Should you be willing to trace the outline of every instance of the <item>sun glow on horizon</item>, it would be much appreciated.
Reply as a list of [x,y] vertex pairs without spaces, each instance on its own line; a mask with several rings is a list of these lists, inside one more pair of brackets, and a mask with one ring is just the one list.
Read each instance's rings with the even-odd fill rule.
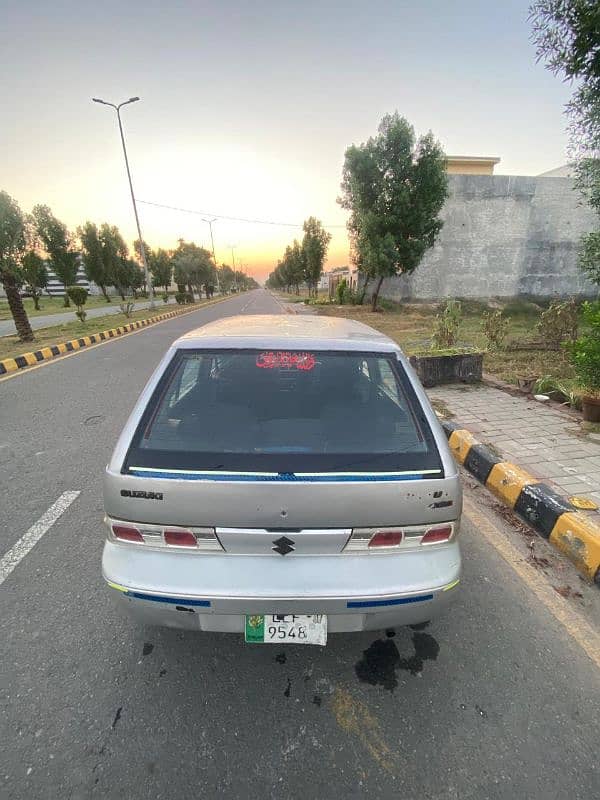
[[[153,248],[174,249],[179,239],[191,240],[211,251],[210,229],[204,219],[211,219],[215,214],[281,224],[266,224],[217,218],[212,225],[217,263],[235,264],[263,282],[294,238],[303,239],[302,221],[312,215],[333,226],[326,269],[348,263],[348,242],[345,227],[346,213],[335,203],[339,185],[324,180],[322,175],[299,162],[280,159],[232,143],[201,141],[174,149],[164,142],[146,142],[142,131],[133,126],[128,136],[128,146],[143,238]],[[123,160],[115,130],[109,125],[106,133],[109,139],[98,144],[98,160],[89,167],[88,183],[95,189],[81,198],[73,190],[74,175],[64,170],[47,190],[31,180],[17,200],[25,213],[38,203],[48,204],[73,232],[87,220],[100,224],[106,222],[117,225],[131,247],[137,235]],[[150,203],[157,203],[174,208],[159,207]]]

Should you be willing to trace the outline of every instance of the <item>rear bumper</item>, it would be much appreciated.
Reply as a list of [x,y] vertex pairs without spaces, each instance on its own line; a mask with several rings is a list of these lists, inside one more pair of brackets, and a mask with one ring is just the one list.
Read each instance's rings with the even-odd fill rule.
[[210,631],[244,632],[245,614],[282,613],[322,613],[328,615],[328,631],[334,633],[377,629],[425,622],[443,612],[455,597],[461,569],[460,551],[457,543],[394,554],[277,557],[273,556],[236,556],[221,554],[204,555],[161,552],[107,541],[103,553],[103,575],[129,613],[145,624]]

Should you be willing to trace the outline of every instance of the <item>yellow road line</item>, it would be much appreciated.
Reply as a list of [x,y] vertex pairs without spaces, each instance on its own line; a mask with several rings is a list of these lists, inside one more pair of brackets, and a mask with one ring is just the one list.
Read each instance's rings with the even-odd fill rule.
[[535,568],[529,565],[522,554],[516,549],[501,530],[485,515],[480,512],[469,498],[464,497],[464,510],[467,517],[490,544],[536,596],[546,609],[563,627],[599,669],[600,667],[600,634],[563,599],[553,590]]

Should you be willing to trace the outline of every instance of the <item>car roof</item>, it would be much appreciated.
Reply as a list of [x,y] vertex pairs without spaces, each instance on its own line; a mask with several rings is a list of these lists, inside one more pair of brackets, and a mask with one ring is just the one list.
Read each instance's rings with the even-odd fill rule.
[[241,315],[222,318],[186,333],[173,344],[174,348],[259,349],[302,349],[309,348],[329,350],[381,351],[390,352],[398,349],[397,344],[381,333],[360,322],[340,317],[324,317],[305,314],[278,314],[274,315]]

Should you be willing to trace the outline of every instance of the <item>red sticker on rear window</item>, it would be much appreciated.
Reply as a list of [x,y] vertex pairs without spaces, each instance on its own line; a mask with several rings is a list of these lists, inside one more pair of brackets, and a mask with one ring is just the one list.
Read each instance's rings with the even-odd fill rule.
[[265,369],[273,369],[277,368],[288,369],[295,369],[309,371],[313,369],[316,363],[315,357],[312,353],[304,352],[271,351],[262,353],[256,358],[256,366]]

